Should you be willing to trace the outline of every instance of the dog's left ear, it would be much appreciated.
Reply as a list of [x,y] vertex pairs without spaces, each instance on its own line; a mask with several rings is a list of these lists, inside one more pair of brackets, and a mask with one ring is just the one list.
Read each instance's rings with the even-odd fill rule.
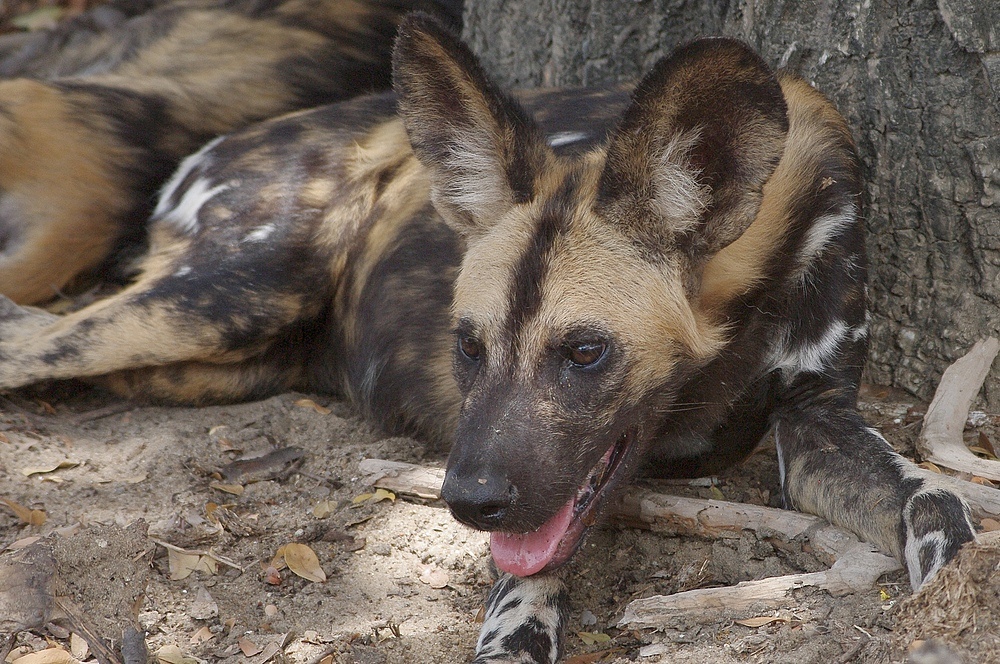
[[408,16],[400,26],[393,57],[394,87],[399,96],[400,111],[415,154],[431,171],[433,203],[444,218],[464,236],[473,237],[482,233],[515,204],[531,202],[535,194],[535,179],[543,167],[548,149],[535,123],[520,106],[488,79],[476,58],[466,46],[435,20],[426,14],[415,13]]
[[679,250],[690,258],[695,268],[740,236],[756,217],[762,197],[762,189],[781,157],[788,128],[787,109],[779,83],[765,62],[749,47],[733,39],[713,38],[692,42],[658,63],[637,87],[631,103],[609,143],[606,163],[599,185],[597,210],[652,257]]

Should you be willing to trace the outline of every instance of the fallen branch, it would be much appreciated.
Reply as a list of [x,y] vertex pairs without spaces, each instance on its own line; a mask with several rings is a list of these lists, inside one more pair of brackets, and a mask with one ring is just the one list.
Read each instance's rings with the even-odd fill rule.
[[632,601],[626,607],[618,626],[622,628],[662,628],[677,618],[711,621],[717,620],[720,613],[734,615],[752,610],[756,612],[768,611],[796,604],[796,600],[789,594],[796,589],[811,586],[826,590],[836,596],[870,590],[882,574],[899,569],[900,565],[894,559],[876,552],[855,540],[855,546],[840,557],[830,569],[820,572],[796,574],[738,583],[734,586],[692,590],[665,596],[653,596]]
[[[655,627],[681,615],[689,619],[716,620],[720,612],[735,614],[751,609],[769,610],[795,603],[789,591],[812,585],[837,596],[871,589],[881,575],[901,567],[895,559],[875,551],[852,534],[812,515],[760,506],[665,495],[638,488],[630,488],[611,507],[612,517],[631,525],[659,531],[707,538],[736,537],[748,529],[763,539],[776,538],[786,541],[808,542],[819,559],[833,566],[825,571],[768,578],[723,588],[702,589],[636,600],[627,606],[619,625],[623,627]],[[439,498],[444,470],[368,458],[358,466],[362,473],[371,476],[374,486],[391,490],[400,495],[418,495],[423,498]]]
[[1000,462],[983,459],[975,456],[964,443],[962,435],[971,405],[980,390],[994,360],[1000,350],[1000,340],[990,337],[976,343],[969,352],[946,369],[924,418],[922,430],[916,444],[917,449],[924,458],[936,464],[955,470],[994,480],[1000,480]]
[[415,497],[426,500],[439,500],[445,473],[444,469],[420,466],[413,464],[377,459],[363,459],[359,464],[359,471],[377,488],[383,488],[397,494]]

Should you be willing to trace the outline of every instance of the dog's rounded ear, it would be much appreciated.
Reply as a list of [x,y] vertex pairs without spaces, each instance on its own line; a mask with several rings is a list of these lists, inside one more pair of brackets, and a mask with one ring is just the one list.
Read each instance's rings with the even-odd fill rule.
[[535,123],[526,112],[487,77],[477,59],[465,45],[428,14],[415,13],[408,16],[400,26],[393,57],[394,87],[399,96],[400,112],[416,156],[430,170],[433,202],[448,222],[460,232],[470,238],[482,233],[513,205],[532,201],[535,195],[535,181],[546,160],[547,148]]
[[747,45],[729,38],[707,38],[690,43],[663,60],[642,80],[608,145],[607,159],[599,185],[597,211],[653,256],[680,250],[698,265],[738,238],[756,217],[762,198],[762,189],[781,157],[788,128],[787,110],[781,87],[767,64]]

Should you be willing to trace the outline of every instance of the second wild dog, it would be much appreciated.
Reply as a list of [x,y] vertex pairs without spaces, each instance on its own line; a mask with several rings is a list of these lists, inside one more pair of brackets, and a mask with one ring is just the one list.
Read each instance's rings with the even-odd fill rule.
[[164,3],[109,30],[71,39],[63,49],[30,43],[5,61],[7,71],[19,77],[0,81],[0,292],[19,303],[38,303],[52,298],[81,272],[105,267],[131,245],[142,244],[155,193],[183,157],[214,137],[277,115],[386,88],[390,82],[390,48],[399,19],[416,7],[435,8],[457,22],[462,6],[458,0],[240,0],[234,2],[218,1]]

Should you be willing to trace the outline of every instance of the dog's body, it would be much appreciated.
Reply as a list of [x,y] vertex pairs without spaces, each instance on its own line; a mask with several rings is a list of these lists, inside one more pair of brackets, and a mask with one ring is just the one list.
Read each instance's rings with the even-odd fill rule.
[[15,387],[50,378],[91,377],[123,394],[184,403],[252,398],[292,387],[345,394],[371,419],[389,428],[454,443],[443,494],[459,520],[493,532],[493,556],[505,575],[492,592],[478,661],[555,661],[559,643],[562,587],[550,572],[569,559],[611,493],[641,469],[660,476],[709,473],[746,456],[769,429],[776,433],[785,501],[847,527],[906,562],[915,586],[923,582],[975,534],[960,498],[931,485],[861,420],[854,405],[866,346],[865,276],[858,168],[850,132],[827,100],[795,76],[775,77],[752,51],[730,39],[697,41],[660,63],[628,100],[620,92],[542,92],[523,99],[541,124],[489,82],[468,50],[426,17],[406,21],[395,51],[396,98],[370,97],[273,120],[212,143],[185,161],[164,189],[152,223],[152,249],[138,281],[115,296],[60,319],[9,304],[0,316],[0,387]]
[[117,250],[141,242],[156,190],[184,157],[211,138],[287,112],[389,87],[392,36],[403,13],[417,7],[436,7],[458,19],[461,3],[408,0],[196,0],[168,3],[107,30],[80,33],[63,31],[30,42],[3,62],[4,74],[17,77],[0,81],[0,293],[22,304],[48,300],[78,274],[101,267]]

